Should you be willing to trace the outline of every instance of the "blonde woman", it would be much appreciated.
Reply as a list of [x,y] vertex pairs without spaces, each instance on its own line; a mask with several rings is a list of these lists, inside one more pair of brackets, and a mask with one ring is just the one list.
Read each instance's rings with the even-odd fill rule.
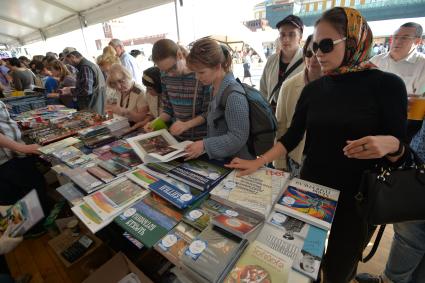
[[130,73],[120,64],[113,64],[110,69],[106,85],[117,92],[117,99],[116,104],[106,104],[106,112],[111,112],[118,115],[127,117],[130,122],[136,122],[144,120],[148,114],[149,108],[145,98],[145,94],[141,86],[137,85],[133,80]]

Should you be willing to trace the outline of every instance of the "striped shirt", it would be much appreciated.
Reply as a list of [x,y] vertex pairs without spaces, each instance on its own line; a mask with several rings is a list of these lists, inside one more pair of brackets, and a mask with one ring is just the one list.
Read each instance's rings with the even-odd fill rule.
[[[192,116],[194,95],[195,94],[196,78],[194,73],[177,76],[169,76],[165,75],[161,76],[162,88],[163,91],[161,95],[162,105],[162,111],[172,117],[172,121],[180,120],[181,121],[188,121],[197,116],[201,116],[206,120],[207,117],[208,107],[210,100],[210,86],[203,86],[199,81],[198,84],[197,95],[195,107],[195,114],[193,118]],[[184,132],[181,136],[177,138],[184,140],[199,140],[206,136],[207,132],[206,123]]]
[[[7,109],[6,105],[0,100],[0,134],[1,134],[17,142],[23,143],[21,139],[21,133],[16,122],[12,120]],[[6,162],[16,156],[18,154],[7,148],[0,147],[0,165]]]

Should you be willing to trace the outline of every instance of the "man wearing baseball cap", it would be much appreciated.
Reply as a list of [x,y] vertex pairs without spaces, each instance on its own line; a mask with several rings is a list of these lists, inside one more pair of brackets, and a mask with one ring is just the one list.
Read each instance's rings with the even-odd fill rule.
[[260,91],[267,100],[273,104],[277,102],[282,83],[287,79],[293,76],[304,69],[304,65],[302,57],[302,50],[300,46],[304,26],[302,20],[298,17],[294,15],[289,15],[277,23],[276,26],[279,32],[279,36],[280,52],[277,52],[269,57],[264,68],[260,83]]

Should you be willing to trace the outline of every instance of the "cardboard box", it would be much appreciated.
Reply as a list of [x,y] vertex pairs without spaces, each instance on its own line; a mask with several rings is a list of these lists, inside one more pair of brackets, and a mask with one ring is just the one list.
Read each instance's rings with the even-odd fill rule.
[[[61,262],[65,265],[67,274],[72,280],[72,282],[81,282],[94,272],[107,261],[112,257],[112,253],[108,247],[98,238],[94,235],[83,231],[81,235],[74,237],[69,229],[67,229],[56,237],[50,240],[48,244],[59,258]],[[86,234],[94,241],[91,248],[80,258],[74,262],[70,263],[60,255],[61,252],[69,247],[73,242],[77,241],[82,234]]]
[[111,259],[103,265],[87,278],[82,283],[100,283],[98,282],[107,283],[116,283],[128,274],[132,273],[136,274],[139,279],[141,283],[154,283],[150,279],[133,264],[123,253],[119,252]]

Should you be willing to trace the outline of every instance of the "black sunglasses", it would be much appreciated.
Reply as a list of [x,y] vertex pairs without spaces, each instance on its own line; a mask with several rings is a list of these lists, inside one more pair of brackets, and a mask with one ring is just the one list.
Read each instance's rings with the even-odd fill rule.
[[317,42],[313,42],[312,47],[314,53],[318,53],[316,52],[320,49],[322,52],[323,53],[329,53],[333,51],[335,45],[336,45],[346,40],[346,37],[336,40],[333,40],[329,38],[328,38],[321,40],[318,44]]

